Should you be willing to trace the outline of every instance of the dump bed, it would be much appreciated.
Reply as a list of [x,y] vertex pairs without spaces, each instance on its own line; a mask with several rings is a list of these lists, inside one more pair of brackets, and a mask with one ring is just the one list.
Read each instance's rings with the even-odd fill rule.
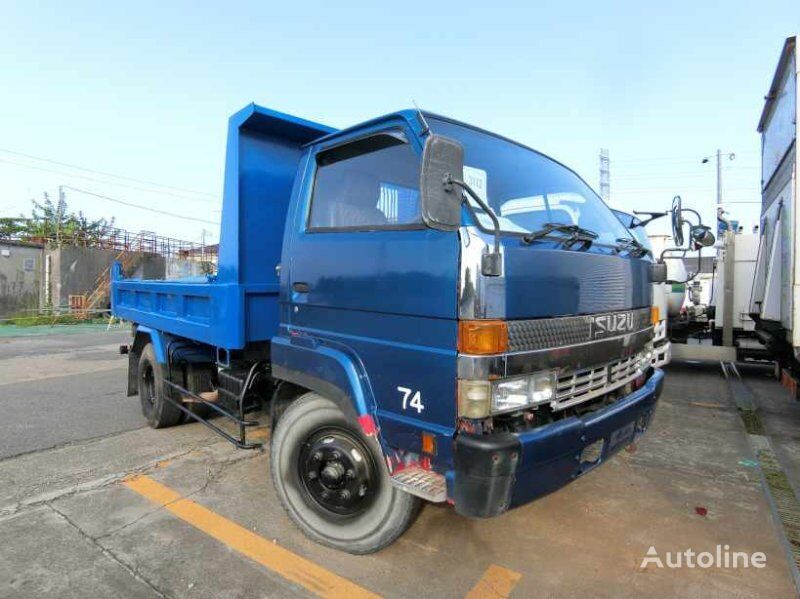
[[159,330],[227,349],[241,349],[247,342],[268,340],[277,332],[279,315],[278,305],[279,279],[275,268],[280,262],[285,219],[304,145],[335,130],[325,126],[251,104],[231,117],[228,134],[218,270],[216,277],[163,281],[124,279],[119,264],[112,271],[111,296],[112,312],[115,316]]

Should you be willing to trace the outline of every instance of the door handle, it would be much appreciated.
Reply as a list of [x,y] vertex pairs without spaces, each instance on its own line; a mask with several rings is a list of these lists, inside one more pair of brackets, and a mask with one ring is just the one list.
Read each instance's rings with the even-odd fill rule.
[[293,291],[299,293],[308,293],[310,289],[308,283],[302,282],[295,282],[292,286]]

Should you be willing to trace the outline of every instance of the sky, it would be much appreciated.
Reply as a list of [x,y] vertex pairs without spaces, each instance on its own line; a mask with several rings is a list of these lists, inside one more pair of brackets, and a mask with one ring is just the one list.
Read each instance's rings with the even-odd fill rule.
[[227,117],[251,102],[339,128],[413,105],[478,125],[545,152],[576,170],[595,190],[599,188],[599,149],[608,148],[610,155],[611,206],[627,210],[666,210],[677,193],[707,221],[714,219],[716,176],[714,162],[700,162],[719,148],[736,159],[724,161],[723,199],[730,214],[749,228],[758,221],[760,194],[760,140],[756,127],[784,39],[800,31],[800,6],[796,0],[704,2],[572,1],[484,2],[239,2],[0,2],[0,217],[30,213],[31,199],[56,195],[61,184],[70,208],[96,218],[113,216],[120,227],[194,241],[217,239],[220,215]]

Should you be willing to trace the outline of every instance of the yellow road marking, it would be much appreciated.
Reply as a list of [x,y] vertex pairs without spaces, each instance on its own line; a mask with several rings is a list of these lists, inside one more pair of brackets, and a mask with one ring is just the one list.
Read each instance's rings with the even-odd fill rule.
[[191,500],[183,498],[173,490],[144,475],[140,475],[122,481],[125,486],[151,501],[162,506],[174,515],[234,550],[315,594],[321,597],[340,597],[355,598],[380,597],[360,586],[323,568],[315,563],[297,555],[225,518]]
[[491,565],[480,579],[467,595],[467,599],[477,599],[503,597],[508,597],[518,581],[520,580],[522,574],[496,565]]

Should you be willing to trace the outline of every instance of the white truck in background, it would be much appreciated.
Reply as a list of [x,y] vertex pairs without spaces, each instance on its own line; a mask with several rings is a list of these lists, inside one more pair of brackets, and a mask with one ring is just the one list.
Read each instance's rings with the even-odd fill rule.
[[796,205],[798,180],[800,176],[797,157],[797,116],[799,112],[798,71],[800,60],[796,36],[786,38],[758,125],[762,141],[762,182],[762,204],[759,241],[749,305],[750,315],[755,322],[755,334],[795,381],[800,375],[800,277],[800,262],[797,258],[800,247],[800,212]]

